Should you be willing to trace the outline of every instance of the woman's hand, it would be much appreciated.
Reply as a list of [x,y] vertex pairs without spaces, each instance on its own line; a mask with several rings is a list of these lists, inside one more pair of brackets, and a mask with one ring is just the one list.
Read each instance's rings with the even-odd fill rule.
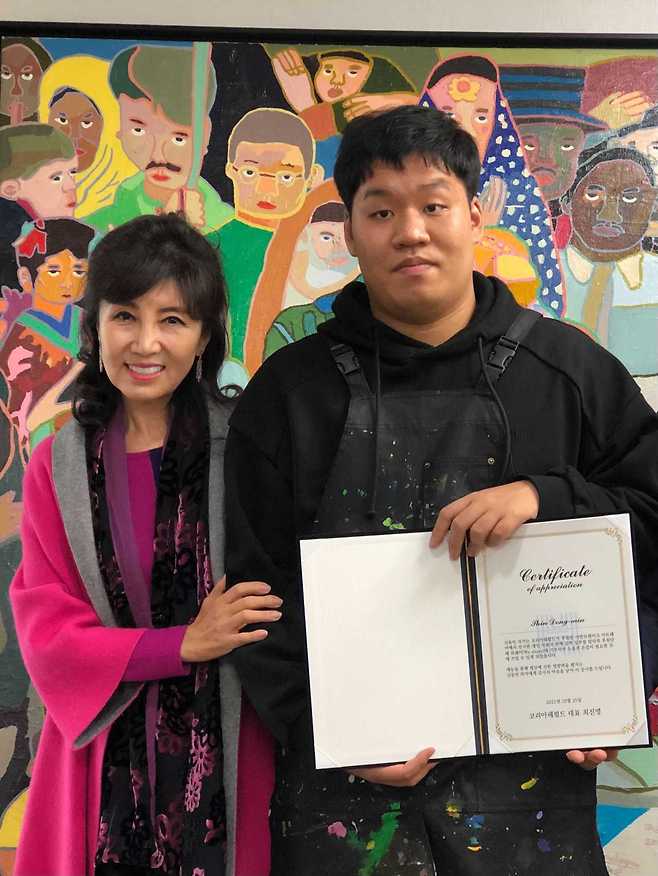
[[183,662],[204,662],[227,654],[238,647],[262,640],[268,636],[266,629],[259,629],[248,632],[240,632],[247,625],[273,622],[280,619],[281,613],[278,609],[282,603],[281,598],[269,594],[271,588],[268,584],[258,581],[242,582],[226,591],[226,580],[224,576],[203,602],[198,615],[186,631],[181,646],[181,658]]

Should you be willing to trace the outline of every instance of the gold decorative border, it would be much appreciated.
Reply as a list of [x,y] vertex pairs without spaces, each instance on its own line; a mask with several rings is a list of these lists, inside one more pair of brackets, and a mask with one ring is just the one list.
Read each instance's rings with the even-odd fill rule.
[[[598,529],[569,530],[568,535],[589,535],[598,533],[615,539],[618,545],[619,559],[623,589],[624,619],[629,668],[632,688],[633,715],[631,721],[619,729],[599,732],[599,736],[628,735],[634,732],[639,726],[638,714],[640,710],[636,699],[636,688],[635,667],[631,651],[630,620],[628,598],[628,584],[624,559],[627,542],[622,531],[608,520],[607,524]],[[492,616],[487,567],[487,551],[483,551],[482,558],[484,577],[483,586],[487,609],[487,634],[489,651],[487,663],[490,667],[492,682],[492,691],[487,690],[488,701],[493,701],[494,721],[496,736],[502,743],[519,742],[528,742],[549,738],[555,739],[572,738],[580,734],[574,732],[563,734],[545,734],[521,737],[515,737],[504,729],[499,709],[494,654],[494,648],[490,621]],[[537,533],[536,535],[526,534],[514,536],[509,540],[553,537],[545,533]],[[485,686],[487,672],[485,667]],[[482,629],[482,614],[480,620]]]

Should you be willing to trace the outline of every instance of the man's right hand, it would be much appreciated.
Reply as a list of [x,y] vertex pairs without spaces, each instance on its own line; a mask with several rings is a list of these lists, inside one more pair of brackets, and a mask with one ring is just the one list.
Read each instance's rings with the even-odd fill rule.
[[270,594],[270,586],[264,582],[256,581],[242,582],[226,591],[226,580],[224,576],[203,602],[198,615],[186,630],[181,647],[181,658],[183,662],[204,662],[227,654],[238,647],[262,640],[268,636],[267,630],[259,629],[248,632],[241,632],[243,628],[249,625],[274,622],[280,619],[282,600],[278,597]]
[[371,783],[382,784],[397,787],[412,787],[416,785],[436,766],[438,762],[430,763],[430,759],[436,749],[430,747],[423,750],[413,758],[405,763],[385,766],[363,767],[356,769],[349,769],[348,772]]

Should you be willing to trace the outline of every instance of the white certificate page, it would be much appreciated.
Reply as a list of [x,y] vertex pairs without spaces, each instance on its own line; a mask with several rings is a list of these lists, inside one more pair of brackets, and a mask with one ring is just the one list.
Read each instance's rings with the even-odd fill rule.
[[426,747],[435,746],[437,758],[474,754],[475,749],[464,604],[460,562],[450,561],[445,545],[433,551],[429,547],[429,533],[402,533],[398,534],[302,540],[301,552],[316,764],[320,768],[404,762]]
[[643,688],[629,517],[625,514],[525,525],[501,547],[485,549],[476,561],[490,753],[648,744],[649,738]]

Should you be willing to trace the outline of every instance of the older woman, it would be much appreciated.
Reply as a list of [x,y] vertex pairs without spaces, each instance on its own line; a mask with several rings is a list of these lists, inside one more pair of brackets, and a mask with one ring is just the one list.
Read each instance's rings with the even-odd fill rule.
[[280,602],[263,582],[244,582],[225,593],[223,578],[223,496],[222,460],[229,406],[217,388],[217,373],[226,349],[224,285],[213,249],[177,215],[140,217],[110,233],[96,248],[90,263],[79,377],[74,404],[75,421],[36,448],[24,479],[23,560],[10,589],[24,662],[47,708],[16,865],[15,876],[71,876],[160,873],[199,876],[234,873],[236,790],[241,694],[230,667],[215,659],[268,635],[264,626],[280,618]]

